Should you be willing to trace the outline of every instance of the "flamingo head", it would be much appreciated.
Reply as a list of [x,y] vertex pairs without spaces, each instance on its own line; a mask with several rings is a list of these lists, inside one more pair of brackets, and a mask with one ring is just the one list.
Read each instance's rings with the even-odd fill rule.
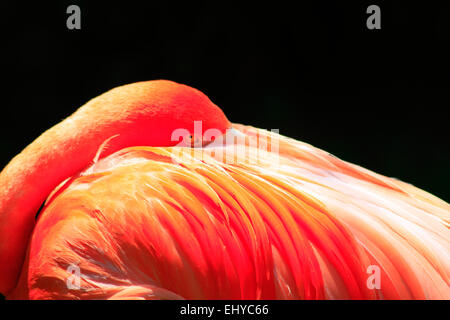
[[201,91],[185,85],[166,80],[155,80],[131,84],[116,88],[90,101],[86,106],[85,111],[89,113],[91,109],[103,121],[112,123],[110,133],[117,132],[123,134],[124,130],[120,129],[121,125],[129,128],[132,123],[133,130],[127,129],[127,142],[134,141],[134,144],[163,147],[170,146],[201,147],[223,135],[231,125],[221,109],[217,106]]

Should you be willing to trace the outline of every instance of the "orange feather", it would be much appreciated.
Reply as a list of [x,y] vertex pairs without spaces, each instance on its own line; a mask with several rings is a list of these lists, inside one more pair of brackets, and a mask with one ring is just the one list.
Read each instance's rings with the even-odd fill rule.
[[[264,130],[233,124],[233,131],[243,138],[232,143],[215,144],[201,148],[177,147],[164,142],[126,148],[123,144],[110,146],[100,159],[80,169],[81,163],[69,174],[65,171],[53,180],[59,183],[72,176],[49,196],[29,239],[22,240],[28,245],[24,264],[16,268],[21,277],[13,285],[6,298],[14,299],[450,299],[450,230],[450,206],[445,202],[404,182],[382,176],[360,167],[343,161],[310,145]],[[111,129],[88,147],[90,139],[79,141],[90,149],[80,158],[93,160],[99,145],[117,131]],[[373,289],[367,285],[369,266],[380,268],[381,287]],[[81,273],[80,288],[74,289],[67,286],[70,266],[77,266]],[[0,229],[7,232],[6,222],[15,218],[0,211]],[[58,185],[54,183],[44,190],[47,196]],[[0,235],[3,249],[10,239]],[[220,121],[223,129],[230,125],[224,119]],[[0,274],[1,283],[12,283],[6,279]],[[200,119],[204,116],[195,115],[188,120]],[[37,169],[47,171],[43,164]],[[102,108],[108,105],[102,100]]]

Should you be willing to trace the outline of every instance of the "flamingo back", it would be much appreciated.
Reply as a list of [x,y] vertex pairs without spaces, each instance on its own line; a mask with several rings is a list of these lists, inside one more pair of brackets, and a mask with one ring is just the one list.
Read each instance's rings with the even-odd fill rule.
[[[450,208],[447,203],[409,184],[383,176],[341,160],[308,144],[260,129],[234,124],[233,128],[245,138],[237,142],[201,148],[161,147],[135,147],[123,149],[93,163],[86,169],[64,183],[50,195],[34,229],[19,282],[8,298],[63,299],[450,299]],[[68,285],[74,267],[79,270],[80,282],[76,289]],[[380,286],[370,285],[371,270],[379,270]]]

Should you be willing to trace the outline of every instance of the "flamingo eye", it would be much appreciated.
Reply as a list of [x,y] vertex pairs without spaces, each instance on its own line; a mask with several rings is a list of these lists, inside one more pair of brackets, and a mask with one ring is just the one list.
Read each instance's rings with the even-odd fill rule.
[[192,147],[196,146],[198,139],[194,136],[192,134],[188,136],[187,137],[187,141],[188,145],[190,145]]

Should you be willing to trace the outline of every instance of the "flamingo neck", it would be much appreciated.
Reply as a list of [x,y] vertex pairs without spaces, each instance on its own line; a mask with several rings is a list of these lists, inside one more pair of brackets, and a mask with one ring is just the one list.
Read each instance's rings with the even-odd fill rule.
[[[207,119],[207,127],[225,130],[230,124],[220,109],[198,90],[166,80],[156,80],[127,85],[113,89],[90,101],[68,118],[44,133],[26,148],[7,165],[0,174],[0,292],[6,294],[15,286],[23,263],[28,242],[35,223],[35,215],[41,205],[53,189],[66,179],[81,171],[95,159],[99,147],[103,148],[100,156],[105,157],[125,147],[142,145],[151,146],[168,146],[177,144],[171,140],[171,133],[178,128],[190,128],[194,120]],[[106,147],[102,144],[109,139]]]
[[[93,138],[92,131],[81,121],[72,116],[43,134],[26,148],[9,163],[0,174],[0,292],[6,293],[12,289],[16,282],[19,274],[30,235],[34,226],[36,213],[41,205],[48,195],[60,182],[81,170],[95,156],[96,146],[80,144],[87,134]],[[76,127],[89,129],[85,134],[80,134],[80,130],[75,130]]]

